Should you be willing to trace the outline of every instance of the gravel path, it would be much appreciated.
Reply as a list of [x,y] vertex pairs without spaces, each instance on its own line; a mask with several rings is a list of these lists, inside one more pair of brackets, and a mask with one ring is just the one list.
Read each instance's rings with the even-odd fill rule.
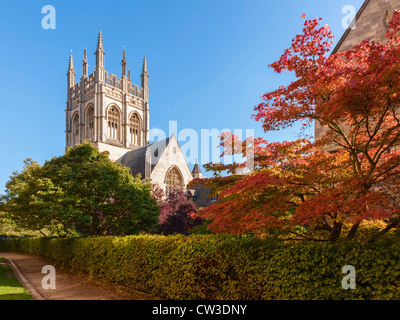
[[152,300],[157,299],[151,295],[133,290],[129,290],[129,294],[121,292],[116,286],[109,283],[103,282],[93,281],[75,273],[67,268],[61,267],[55,267],[55,271],[56,275],[55,279],[56,289],[44,289],[42,286],[42,280],[47,274],[41,273],[43,267],[47,265],[53,264],[40,257],[18,253],[0,252],[0,257],[6,258],[20,281],[31,294],[35,300]]

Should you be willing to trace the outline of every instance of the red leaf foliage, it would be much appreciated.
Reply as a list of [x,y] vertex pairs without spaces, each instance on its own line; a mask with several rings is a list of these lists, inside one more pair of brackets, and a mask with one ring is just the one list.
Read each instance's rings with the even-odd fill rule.
[[[193,183],[202,183],[211,188],[214,194],[219,194],[219,200],[208,208],[199,211],[198,216],[213,220],[209,227],[216,232],[227,232],[235,234],[270,232],[274,230],[289,230],[295,226],[326,230],[331,240],[337,239],[345,223],[353,226],[347,236],[352,239],[361,221],[371,219],[383,219],[391,217],[393,226],[398,223],[400,180],[400,116],[398,107],[400,103],[400,13],[396,11],[389,25],[386,42],[364,41],[347,51],[329,55],[333,36],[329,27],[321,24],[321,19],[305,20],[303,32],[294,38],[291,45],[278,60],[270,65],[276,73],[293,72],[297,78],[288,85],[264,94],[262,103],[255,107],[254,119],[261,124],[266,132],[283,129],[300,122],[306,125],[315,123],[326,128],[326,133],[312,142],[304,139],[288,142],[270,143],[261,138],[239,141],[235,135],[228,133],[221,135],[221,144],[225,147],[224,154],[240,154],[254,163],[254,171],[245,175],[237,174],[236,168],[246,166],[246,162],[232,165],[208,164],[205,169],[214,172],[214,177]],[[225,170],[230,175],[225,177],[220,176]],[[250,158],[249,150],[255,155]]]

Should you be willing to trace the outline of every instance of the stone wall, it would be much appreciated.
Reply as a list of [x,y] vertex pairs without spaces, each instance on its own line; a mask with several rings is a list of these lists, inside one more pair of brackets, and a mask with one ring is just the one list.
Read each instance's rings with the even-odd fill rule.
[[100,152],[108,151],[110,153],[109,158],[114,161],[116,161],[118,160],[128,152],[131,150],[129,149],[128,149],[116,146],[111,145],[111,144],[99,142],[95,142],[94,145]]
[[183,182],[183,186],[185,190],[187,185],[192,179],[192,175],[188,165],[182,152],[179,145],[175,135],[173,135],[170,140],[170,141],[162,155],[158,161],[151,174],[151,178],[152,182],[157,183],[165,192],[165,182],[166,174],[172,166],[176,166],[182,174]]

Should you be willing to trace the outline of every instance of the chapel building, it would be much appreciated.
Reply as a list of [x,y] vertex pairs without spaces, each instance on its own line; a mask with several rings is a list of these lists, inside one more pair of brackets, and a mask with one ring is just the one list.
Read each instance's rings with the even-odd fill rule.
[[191,171],[182,152],[175,135],[163,140],[149,144],[150,113],[149,108],[149,76],[146,56],[143,61],[140,86],[136,85],[131,79],[130,71],[128,71],[125,49],[123,50],[121,64],[121,78],[105,70],[105,54],[101,29],[98,35],[97,47],[95,52],[96,62],[93,73],[89,74],[88,69],[88,61],[86,49],[84,51],[82,65],[82,76],[77,84],[72,51],[70,56],[67,77],[67,100],[65,113],[66,117],[66,149],[80,144],[85,140],[93,142],[100,152],[108,151],[110,159],[114,160],[131,169],[132,175],[140,174],[143,179],[149,179],[163,189],[166,194],[175,189],[185,190],[188,183],[195,177],[201,177],[202,173],[198,165]]

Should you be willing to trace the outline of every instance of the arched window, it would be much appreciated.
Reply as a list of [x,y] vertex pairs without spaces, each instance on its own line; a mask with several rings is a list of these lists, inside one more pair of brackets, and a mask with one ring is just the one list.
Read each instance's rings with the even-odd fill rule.
[[177,167],[173,167],[167,172],[165,181],[166,189],[166,194],[167,198],[171,191],[178,190],[183,190],[183,181],[182,176],[180,172]]
[[110,138],[119,140],[120,120],[120,116],[118,111],[116,107],[111,107],[108,112],[108,134]]
[[72,133],[73,137],[72,138],[72,142],[73,146],[75,146],[79,144],[80,137],[79,136],[79,115],[80,114],[76,113],[73,118],[72,125]]
[[133,113],[130,118],[129,121],[129,137],[130,143],[135,145],[140,146],[141,142],[140,144],[140,120],[138,114],[134,113]]
[[94,110],[93,106],[90,106],[88,109],[86,117],[86,139],[94,141]]

